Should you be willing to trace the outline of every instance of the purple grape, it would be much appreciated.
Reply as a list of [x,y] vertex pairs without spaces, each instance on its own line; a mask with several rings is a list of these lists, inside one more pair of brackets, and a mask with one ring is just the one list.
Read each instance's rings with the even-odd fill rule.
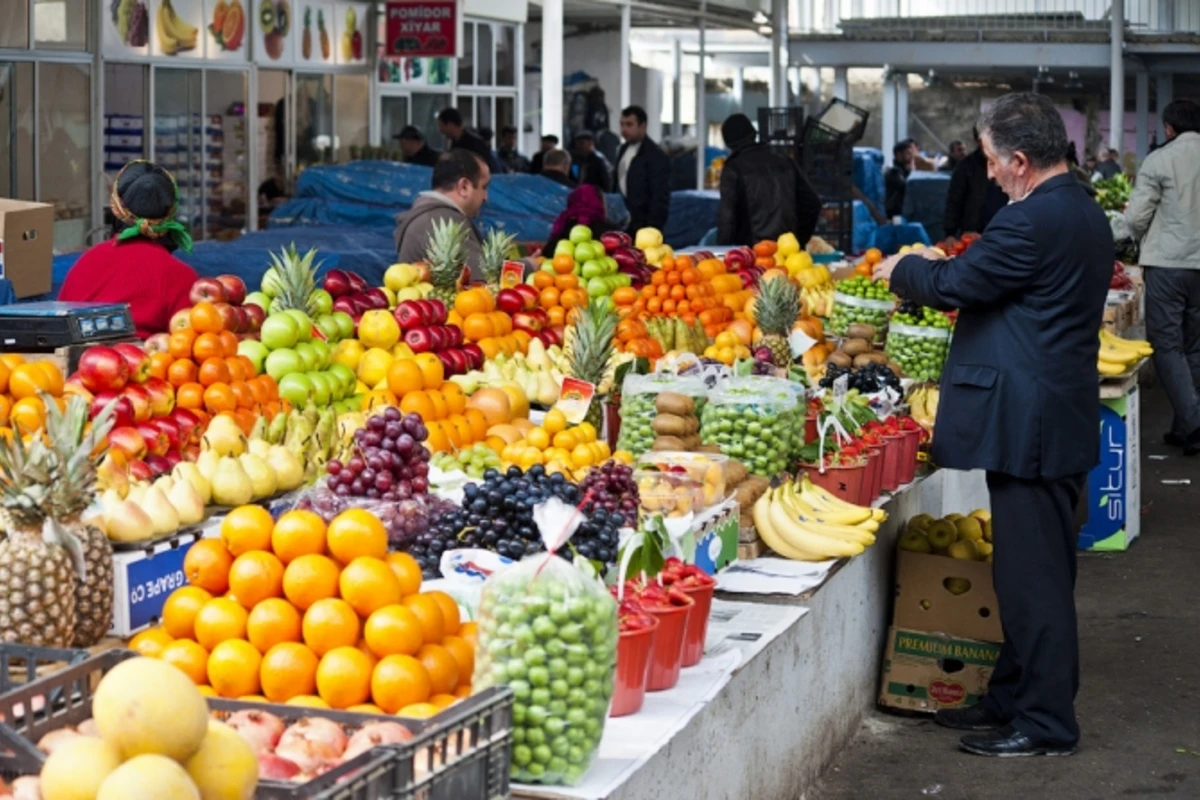
[[386,491],[382,494],[380,499],[387,502],[395,502],[399,500],[399,498],[394,491]]
[[349,470],[343,470],[338,476],[339,485],[344,486],[350,485],[355,479],[353,472]]
[[359,478],[363,481],[364,485],[368,485],[374,482],[377,475],[376,471],[368,467],[366,468],[360,473]]
[[396,439],[403,433],[403,427],[399,422],[393,421],[387,423],[383,432],[385,437]]
[[418,414],[407,414],[402,421],[403,431],[415,437],[417,429],[422,426],[422,421]]
[[326,467],[327,473],[331,475],[336,475],[341,471],[343,466],[340,460],[336,459],[332,459],[327,462]]
[[426,463],[430,461],[431,457],[431,452],[423,447],[419,450],[418,454],[420,461]]
[[346,465],[350,472],[357,474],[363,470],[365,466],[365,461],[361,456],[355,455],[349,459]]
[[428,490],[428,482],[426,478],[422,476],[416,476],[411,481],[412,492],[415,494],[425,494]]
[[380,446],[383,452],[394,452],[396,445],[396,440],[393,438],[385,436],[381,441]]
[[386,424],[386,419],[382,416],[376,415],[369,418],[366,423],[367,429],[374,432],[382,431]]
[[380,491],[373,487],[366,488],[365,492],[365,496],[372,499],[378,499],[380,495]]
[[392,485],[392,477],[386,472],[376,476],[374,483],[375,487],[381,492],[385,492],[389,491]]
[[335,488],[335,492],[340,496],[349,496],[349,487],[344,484],[340,484]]
[[372,453],[366,460],[367,467],[377,472],[383,468],[383,459],[377,454]]
[[407,432],[396,438],[395,447],[395,452],[403,457],[411,454],[416,446],[416,441],[412,435]]
[[390,406],[385,409],[383,416],[389,422],[398,422],[403,416],[399,410],[395,406]]
[[428,429],[422,424],[417,426],[417,428],[412,434],[414,439],[418,442],[424,442],[428,437]]
[[414,464],[411,468],[411,473],[414,478],[425,478],[429,472],[429,467],[427,463],[422,462]]
[[413,492],[411,482],[405,479],[401,479],[395,484],[394,491],[400,500],[406,499],[412,496]]
[[364,446],[369,447],[376,448],[380,445],[382,438],[378,432],[372,431],[368,431],[363,439]]
[[393,470],[395,477],[401,480],[407,480],[412,478],[414,474],[410,465],[404,464]]
[[364,483],[361,478],[355,477],[349,485],[351,493],[358,496],[362,495],[365,489]]

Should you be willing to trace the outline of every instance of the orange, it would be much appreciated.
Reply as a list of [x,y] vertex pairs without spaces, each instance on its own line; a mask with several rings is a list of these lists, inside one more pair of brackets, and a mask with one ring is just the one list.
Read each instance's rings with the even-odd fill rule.
[[396,358],[390,364],[387,371],[387,386],[398,398],[402,398],[411,392],[420,391],[424,386],[424,378],[422,370],[415,360],[411,358]]
[[541,290],[539,297],[539,301],[541,308],[546,309],[559,305],[560,293],[558,289],[551,286]]
[[188,383],[194,383],[198,381],[198,366],[188,358],[182,358],[172,362],[167,369],[166,378],[171,385],[178,388]]
[[446,433],[437,421],[427,422],[428,434],[428,438],[425,445],[433,452],[437,453],[449,451],[452,446]]
[[[246,410],[251,409],[257,404],[254,395],[249,386],[244,380],[235,378],[229,386],[233,394],[237,408],[241,410]],[[254,420],[257,421],[257,415],[254,415]],[[237,363],[240,369],[240,362],[233,362]]]
[[434,353],[422,353],[415,356],[415,360],[421,370],[423,381],[423,388],[427,390],[439,389],[445,380],[444,366],[439,358]]
[[433,406],[434,411],[433,416],[433,420],[445,420],[448,414],[448,406],[444,396],[440,390],[433,389],[426,392],[430,402]]
[[351,706],[345,710],[354,713],[379,714],[384,714],[385,712],[377,706],[371,703],[364,703]]
[[192,329],[199,333],[215,333],[223,330],[223,320],[215,305],[206,301],[202,301],[193,306],[189,314],[189,322]]
[[453,308],[461,317],[465,318],[474,313],[486,311],[487,302],[481,297],[481,293],[474,290],[467,290],[457,294],[454,300]]
[[221,539],[202,539],[191,546],[184,558],[183,565],[184,574],[190,584],[216,595],[224,594],[229,588],[229,571],[234,559]]
[[434,716],[442,710],[439,707],[429,702],[421,702],[408,705],[396,712],[396,716],[417,719],[426,719]]
[[476,313],[465,318],[462,325],[463,335],[469,341],[477,341],[496,335],[496,329],[493,320],[488,314]]
[[555,256],[552,262],[552,267],[555,273],[562,275],[573,273],[575,266],[575,262],[572,256],[565,254],[560,254]]
[[210,651],[223,641],[245,638],[248,611],[231,598],[215,598],[204,604],[196,615],[194,625],[196,641]]
[[197,686],[197,690],[199,691],[201,695],[208,697],[213,697],[217,696],[216,692],[211,686],[205,685]]
[[400,583],[402,597],[419,592],[422,578],[422,572],[417,560],[407,553],[389,552],[385,559]]
[[242,639],[233,639],[222,642],[213,649],[208,658],[207,670],[208,682],[221,697],[234,698],[258,694],[260,687],[260,669],[262,657],[252,644]]
[[174,363],[175,358],[165,351],[151,353],[149,358],[150,364],[150,376],[164,380],[168,380],[168,372],[170,365]]
[[534,272],[532,283],[533,287],[539,290],[554,286],[554,275],[548,272],[542,271]]
[[295,558],[286,568],[283,575],[282,587],[285,598],[301,610],[306,610],[319,600],[338,597],[339,567],[333,560],[323,555],[315,554],[307,554]]
[[471,428],[472,436],[475,441],[483,441],[487,436],[488,422],[483,412],[477,408],[467,408],[462,412]]
[[398,654],[385,656],[375,667],[371,677],[371,695],[376,705],[390,713],[395,713],[407,706],[428,700],[432,693],[432,683],[428,672],[422,663],[412,656]]
[[215,333],[200,333],[193,341],[191,356],[198,364],[214,359],[222,359],[224,350],[219,334]]
[[437,694],[453,692],[459,683],[459,668],[457,660],[446,648],[438,644],[424,644],[418,652],[417,657],[430,675],[432,693]]
[[367,701],[371,696],[371,685],[373,666],[369,657],[352,645],[336,648],[326,653],[321,659],[316,672],[316,682],[318,695],[336,709],[344,709]]
[[63,394],[64,386],[64,378],[57,365],[49,361],[38,361],[33,364],[34,367],[41,370],[49,384],[49,393],[57,398]]
[[237,407],[236,398],[227,383],[214,383],[205,389],[203,395],[205,409],[214,414],[224,411],[234,411]]
[[247,610],[252,609],[259,603],[269,598],[276,598],[282,596],[282,582],[284,567],[278,558],[272,553],[261,551],[251,551],[235,558],[229,573],[230,591]]
[[267,509],[257,505],[245,505],[234,509],[227,514],[221,524],[220,531],[221,538],[234,558],[250,551],[269,551],[271,544],[274,521]]
[[563,291],[559,297],[559,302],[557,305],[568,310],[585,304],[585,296],[582,291],[574,288],[570,288]]
[[560,290],[575,289],[579,287],[579,279],[573,274],[569,273],[555,276],[554,287]]
[[448,593],[438,590],[423,592],[425,596],[433,598],[438,604],[442,612],[444,621],[444,634],[449,635],[457,634],[460,626],[460,613],[458,604]]
[[36,397],[26,397],[15,402],[10,411],[10,420],[13,426],[19,433],[24,434],[32,433],[42,428],[46,417],[46,408],[42,398]]
[[409,392],[401,401],[399,407],[402,413],[406,414],[415,413],[428,423],[434,421],[435,410],[427,392],[422,390]]
[[333,519],[327,528],[327,545],[329,553],[342,564],[348,564],[356,558],[366,556],[382,559],[386,556],[388,543],[386,530],[381,521],[371,512],[361,509],[349,509]]
[[8,392],[17,400],[34,397],[40,392],[49,392],[51,385],[49,378],[36,364],[28,363],[19,366],[12,370],[8,382]]
[[401,602],[416,615],[421,624],[424,643],[440,643],[445,634],[445,622],[440,603],[425,593],[405,596]]
[[259,673],[262,692],[271,702],[286,703],[298,696],[311,695],[316,691],[316,675],[319,659],[307,646],[296,642],[281,642],[268,650],[263,657]]
[[435,706],[439,709],[444,709],[458,702],[460,698],[452,694],[433,694],[428,703]]
[[[460,447],[471,445],[475,440],[471,426],[462,414],[452,414],[445,424],[453,429],[460,443]],[[464,400],[459,396],[454,396],[459,400]]]
[[302,634],[301,614],[293,605],[280,598],[268,598],[255,605],[249,615],[247,622],[247,638],[256,649],[265,653],[277,644],[285,642],[300,642]]
[[180,330],[177,330],[171,333],[168,339],[168,343],[167,352],[177,359],[191,359],[194,343],[198,333],[190,328]]
[[317,601],[305,612],[302,623],[302,632],[304,643],[320,657],[338,647],[352,647],[357,644],[359,638],[360,624],[359,618],[350,605],[341,599],[328,598]]
[[343,568],[339,580],[340,595],[363,618],[369,617],[374,611],[385,606],[399,603],[401,598],[401,588],[398,580],[388,565],[383,559],[368,557],[358,557]]
[[198,379],[201,384],[207,387],[220,383],[228,384],[232,379],[229,368],[224,359],[218,356],[202,358],[198,373]]
[[207,674],[207,662],[210,654],[203,646],[190,639],[178,639],[164,646],[158,657],[162,660],[174,666],[185,674],[197,685],[203,685],[208,683]]
[[[4,394],[7,390],[8,381],[12,370],[6,362],[0,359],[0,394]],[[11,353],[10,355],[5,357],[11,357]]]
[[187,409],[195,411],[203,408],[203,399],[204,387],[200,384],[196,382],[189,382],[177,387],[176,396],[177,406]]
[[9,353],[7,354],[0,354],[0,363],[2,363],[11,371],[25,362],[23,357],[21,355],[14,353]]
[[227,358],[231,358],[237,356],[238,346],[238,338],[232,331],[223,330],[218,334],[223,350],[222,355]]
[[458,667],[459,685],[470,682],[474,671],[475,647],[464,639],[457,636],[448,635],[443,639],[442,646],[454,659]]
[[256,377],[250,376],[247,381],[247,383],[253,395],[255,402],[260,405],[268,403],[270,399],[269,389]]
[[163,628],[157,627],[145,630],[134,636],[127,647],[142,656],[153,658],[159,658],[163,649],[175,639]]
[[299,509],[284,513],[275,524],[271,538],[271,550],[284,564],[288,564],[295,559],[303,555],[324,554],[325,548],[326,526],[322,518],[312,511]]
[[[8,396],[0,394],[0,425],[5,425],[8,420],[11,407],[11,402]],[[1,364],[0,369],[6,369]]]
[[[447,391],[444,387],[441,393],[446,403],[448,414],[452,417],[463,415],[466,409],[466,396],[459,391]],[[448,381],[444,386],[456,386],[458,385]]]
[[454,694],[457,698],[462,699],[470,697],[472,693],[472,686],[468,683],[462,683],[456,690]]
[[460,627],[457,635],[473,647],[477,646],[478,638],[478,627],[477,622],[471,622],[463,623]]
[[421,623],[411,609],[399,604],[392,604],[378,609],[369,616],[364,627],[364,635],[367,646],[376,656],[381,657],[400,654],[407,655],[415,655],[424,643]]
[[213,595],[204,589],[194,586],[186,586],[174,591],[165,601],[162,612],[163,629],[174,638],[193,638],[195,620],[202,607],[213,599]]

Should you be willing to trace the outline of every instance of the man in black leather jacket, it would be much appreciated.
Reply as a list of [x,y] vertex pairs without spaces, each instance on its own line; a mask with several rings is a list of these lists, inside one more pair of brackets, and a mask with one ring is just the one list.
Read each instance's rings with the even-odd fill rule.
[[954,171],[946,197],[944,216],[944,235],[949,236],[960,236],[965,233],[982,233],[994,215],[1007,204],[1008,200],[1003,191],[988,176],[988,166],[976,134],[976,149],[959,162]]
[[732,152],[721,172],[717,233],[719,245],[752,245],[766,239],[775,240],[784,232],[793,232],[802,246],[812,235],[822,208],[821,200],[793,160],[756,141],[756,133],[748,116],[739,113],[729,117],[722,125],[723,139]]

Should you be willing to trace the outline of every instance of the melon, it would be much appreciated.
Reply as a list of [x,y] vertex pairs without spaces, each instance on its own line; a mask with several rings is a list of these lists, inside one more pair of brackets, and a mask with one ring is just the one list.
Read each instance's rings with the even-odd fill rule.
[[116,769],[102,782],[95,800],[202,800],[199,790],[182,766],[174,760],[160,755],[146,754],[133,757]]
[[112,745],[127,759],[144,754],[162,755],[182,763],[198,751],[207,732],[209,717],[205,699],[190,678],[177,668],[163,661],[140,657],[119,663],[100,682],[93,699],[93,715],[102,739]]
[[47,759],[40,773],[40,789],[43,800],[94,800],[105,779],[121,765],[121,755],[114,746],[98,738],[77,736],[71,740],[61,743]]
[[254,795],[258,777],[258,761],[254,750],[234,729],[222,723],[210,720],[208,730],[199,751],[186,762],[185,768],[199,790],[203,800],[251,800]]
[[467,401],[467,408],[478,408],[484,415],[489,426],[504,424],[510,422],[512,418],[511,403],[508,394],[500,389],[489,387],[475,392]]

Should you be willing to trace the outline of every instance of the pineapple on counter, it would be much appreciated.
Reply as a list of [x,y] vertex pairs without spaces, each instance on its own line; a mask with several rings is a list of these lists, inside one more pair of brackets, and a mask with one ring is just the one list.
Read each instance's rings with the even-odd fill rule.
[[500,282],[504,263],[508,258],[512,250],[515,239],[514,235],[505,233],[498,228],[491,228],[484,239],[482,246],[482,271],[488,290],[494,295],[500,291]]
[[458,222],[449,219],[433,220],[425,255],[429,266],[430,280],[433,286],[431,296],[443,302],[447,308],[452,308],[459,286],[465,258],[465,246],[469,232],[467,227]]
[[770,350],[772,363],[777,367],[786,369],[792,362],[791,350],[788,338],[800,314],[799,290],[792,281],[783,277],[778,277],[772,280],[761,282],[755,308],[758,325],[764,335],[756,347]]
[[602,424],[602,397],[611,387],[612,375],[615,365],[613,341],[617,323],[616,315],[609,312],[604,302],[593,297],[578,313],[575,323],[568,327],[565,335],[564,350],[571,375],[597,387],[585,418],[599,432]]
[[316,271],[319,266],[313,264],[318,251],[314,248],[301,255],[293,244],[279,254],[271,253],[271,266],[264,274],[261,285],[262,291],[272,298],[268,310],[269,314],[291,309],[303,311],[312,318],[321,313],[313,296],[317,288]]

